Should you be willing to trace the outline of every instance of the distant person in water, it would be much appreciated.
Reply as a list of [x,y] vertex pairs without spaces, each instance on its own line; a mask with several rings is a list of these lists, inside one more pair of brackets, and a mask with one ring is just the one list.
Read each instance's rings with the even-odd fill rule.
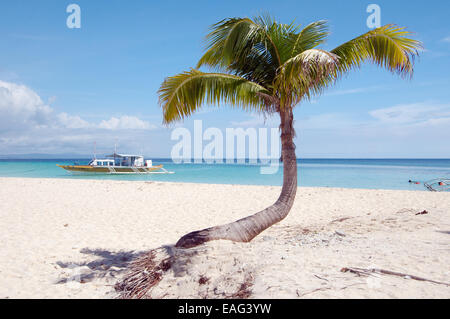
[[409,183],[418,184],[420,184],[420,182],[416,181],[409,180]]

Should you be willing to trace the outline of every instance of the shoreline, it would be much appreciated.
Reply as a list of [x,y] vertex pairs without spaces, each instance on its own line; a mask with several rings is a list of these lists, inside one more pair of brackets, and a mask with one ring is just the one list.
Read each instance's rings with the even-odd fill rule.
[[[53,180],[58,181],[58,180],[75,181],[87,181],[113,182],[147,183],[174,184],[201,185],[220,186],[233,186],[240,187],[238,186],[251,187],[277,187],[281,189],[282,185],[270,185],[250,184],[208,183],[186,182],[150,180],[134,180],[122,179],[124,180],[116,179],[118,180],[110,179],[81,178],[65,177],[58,178],[52,177],[26,177],[4,176],[0,176],[0,183],[2,179],[15,179],[19,180],[24,179],[24,180],[33,179]],[[423,192],[430,193],[430,191],[424,187],[423,190],[392,189],[378,188],[353,188],[326,186],[298,186],[298,189],[325,189],[348,190],[389,191],[410,192]]]
[[[130,262],[141,253],[154,249],[170,249],[177,257],[176,261],[185,273],[169,270],[152,292],[153,298],[216,298],[234,294],[237,286],[251,278],[250,298],[450,298],[450,287],[389,276],[366,278],[339,271],[345,267],[380,268],[450,283],[448,244],[450,225],[449,211],[450,201],[448,194],[419,191],[300,187],[293,207],[286,219],[266,230],[249,243],[211,242],[194,250],[195,254],[188,256],[173,249],[174,242],[188,232],[233,221],[263,209],[272,204],[278,198],[280,186],[209,184],[170,182],[1,177],[0,200],[0,272],[0,298],[116,298],[117,294],[113,287],[127,271]],[[199,277],[208,274],[207,284],[199,285]],[[214,289],[223,295],[209,295]],[[417,214],[425,210],[428,214]]]

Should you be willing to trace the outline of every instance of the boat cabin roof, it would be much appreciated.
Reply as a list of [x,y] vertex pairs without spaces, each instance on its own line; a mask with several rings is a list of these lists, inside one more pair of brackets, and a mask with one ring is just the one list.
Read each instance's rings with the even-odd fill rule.
[[143,156],[139,155],[135,155],[119,154],[115,153],[113,154],[105,156],[108,158],[115,158],[113,157],[122,158],[128,158],[132,157],[137,158],[143,158]]

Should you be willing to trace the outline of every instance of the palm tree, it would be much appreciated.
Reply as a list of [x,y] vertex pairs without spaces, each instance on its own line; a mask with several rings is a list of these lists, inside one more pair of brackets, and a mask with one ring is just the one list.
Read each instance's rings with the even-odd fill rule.
[[[317,48],[328,36],[328,29],[325,21],[314,22],[302,29],[299,25],[279,23],[269,17],[257,17],[252,20],[248,18],[229,18],[214,24],[206,38],[207,42],[206,51],[197,64],[196,68],[168,78],[163,82],[159,91],[159,102],[163,110],[164,124],[183,119],[201,108],[203,104],[218,105],[222,103],[249,111],[261,113],[278,113],[280,119],[283,171],[283,186],[278,200],[271,206],[255,214],[231,223],[189,233],[177,242],[176,247],[190,248],[212,240],[224,239],[240,242],[248,242],[263,231],[287,216],[293,204],[297,189],[297,165],[294,142],[293,109],[303,100],[318,94],[331,85],[344,74],[360,67],[363,62],[371,62],[401,76],[412,76],[414,59],[422,43],[409,37],[411,33],[400,27],[393,25],[386,25],[368,32],[345,43],[330,51]],[[203,66],[209,67],[214,72],[206,73],[198,70]]]

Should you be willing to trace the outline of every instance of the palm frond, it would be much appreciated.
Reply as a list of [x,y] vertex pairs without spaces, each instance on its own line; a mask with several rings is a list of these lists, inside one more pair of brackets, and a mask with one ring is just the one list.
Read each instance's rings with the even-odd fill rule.
[[287,99],[291,103],[296,104],[305,96],[309,98],[312,94],[318,94],[335,79],[334,75],[336,69],[339,64],[339,57],[336,55],[327,51],[318,49],[309,49],[293,57],[284,63],[280,68],[277,76],[275,88],[280,93],[282,105],[286,104],[284,100]]
[[324,43],[329,34],[327,23],[324,19],[316,22],[311,23],[301,30],[301,32],[291,34],[287,40],[285,46],[288,46],[290,50],[290,58],[294,57],[304,51],[315,48],[320,44]]
[[411,33],[404,28],[390,24],[370,31],[343,44],[331,51],[333,53],[340,57],[340,61],[338,69],[340,74],[347,72],[352,69],[360,67],[362,63],[368,60],[394,73],[404,76],[411,76],[413,72],[413,65],[414,59],[422,45],[419,41],[408,37]]
[[282,63],[280,53],[284,43],[282,34],[295,31],[292,25],[282,25],[272,21],[269,17],[257,17],[254,21],[248,18],[235,18],[223,20],[212,26],[212,31],[206,36],[207,46],[207,51],[199,60],[197,67],[208,66],[216,70],[223,72],[227,72],[244,77],[248,79],[259,83],[263,85],[271,82],[275,76],[275,71]]
[[265,88],[256,83],[247,80],[241,77],[229,74],[215,73],[205,73],[194,69],[189,71],[167,78],[162,84],[158,92],[159,96],[159,103],[163,109],[164,122],[168,123],[185,118],[201,108],[204,103],[212,105],[218,105],[222,103],[256,112],[266,112],[270,107],[270,103],[263,97],[268,93]]
[[197,64],[197,69],[204,65],[215,68],[226,69],[243,54],[247,54],[251,48],[248,44],[248,42],[253,40],[256,36],[257,29],[253,21],[248,18],[232,18],[228,19],[225,19],[211,26],[211,32],[207,34],[206,38],[207,48],[206,53],[202,56]]
[[268,15],[260,16],[253,19],[257,25],[259,25],[262,35],[263,33],[262,39],[264,43],[266,48],[271,52],[272,58],[276,60],[277,67],[281,66],[285,61],[291,57],[291,51],[288,45],[287,39],[294,34],[296,34],[299,32],[300,26],[294,24],[294,22],[287,24],[280,23],[275,20]]

